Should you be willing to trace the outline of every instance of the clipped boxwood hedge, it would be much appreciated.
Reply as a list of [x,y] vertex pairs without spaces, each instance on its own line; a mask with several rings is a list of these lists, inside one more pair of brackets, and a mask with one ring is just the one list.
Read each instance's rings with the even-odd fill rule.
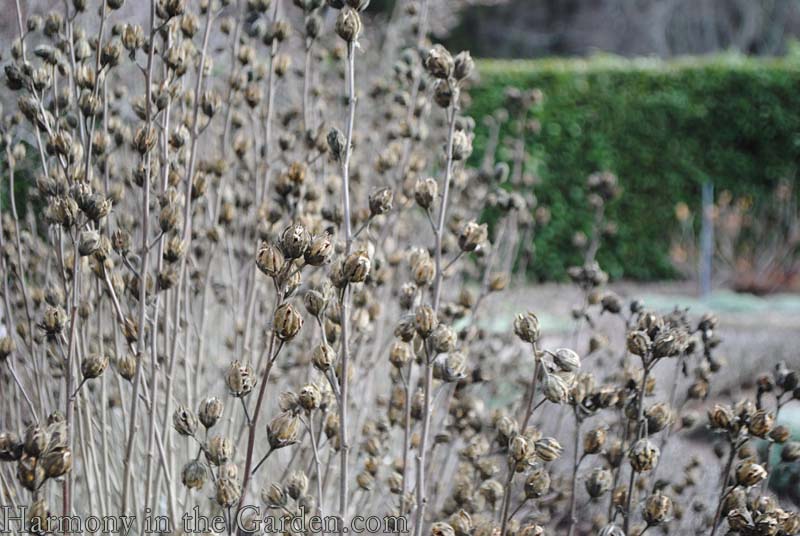
[[[753,59],[731,56],[668,61],[598,57],[585,60],[479,61],[480,79],[470,92],[472,101],[468,111],[481,126],[481,117],[503,105],[505,87],[540,88],[545,100],[535,114],[541,122],[541,131],[527,140],[534,172],[542,179],[536,190],[537,198],[552,209],[552,222],[536,237],[536,259],[530,266],[531,275],[540,279],[564,279],[565,268],[581,259],[570,241],[575,230],[590,230],[591,217],[582,187],[588,174],[605,169],[617,174],[625,193],[608,208],[619,228],[617,236],[605,242],[598,259],[614,278],[657,279],[676,275],[668,257],[670,238],[677,225],[673,210],[677,202],[684,201],[697,213],[702,182],[712,180],[717,190],[727,189],[736,195],[751,195],[756,202],[767,202],[776,184],[783,179],[796,180],[796,169],[800,152],[800,62],[784,59]],[[478,162],[486,143],[486,129],[478,127],[474,157]]]

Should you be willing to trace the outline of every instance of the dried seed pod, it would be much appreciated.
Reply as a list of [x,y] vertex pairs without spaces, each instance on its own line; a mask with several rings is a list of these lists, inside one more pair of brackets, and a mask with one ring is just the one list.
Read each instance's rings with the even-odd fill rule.
[[[781,451],[781,460],[787,463],[791,463],[800,460],[800,442],[793,441],[785,443]],[[1,448],[0,452],[2,452]]]
[[447,523],[443,522],[437,522],[432,524],[431,529],[431,536],[455,536],[455,532],[452,526]]
[[415,200],[418,205],[424,209],[429,209],[438,195],[438,185],[434,179],[429,177],[424,179],[420,179],[415,183],[414,194]]
[[407,343],[400,341],[393,341],[389,353],[389,360],[392,365],[398,368],[403,368],[412,360],[412,352],[410,347]]
[[646,499],[643,514],[644,519],[648,526],[653,526],[661,524],[668,520],[672,513],[672,502],[670,498],[661,493],[657,493],[650,496]]
[[199,420],[206,429],[210,429],[218,422],[222,415],[224,410],[224,404],[218,397],[210,397],[201,401],[198,412]]
[[252,391],[256,384],[256,377],[252,367],[248,364],[243,364],[236,360],[231,363],[226,374],[226,384],[231,395],[238,398],[244,397]]
[[0,461],[5,461],[7,462],[19,460],[23,453],[23,443],[15,433],[11,432],[2,432],[0,435]]
[[299,419],[290,412],[283,412],[274,418],[267,426],[267,430],[269,442],[272,449],[277,449],[292,445],[297,442],[299,433]]
[[657,403],[647,408],[644,412],[645,417],[647,421],[647,430],[648,434],[652,434],[657,433],[665,429],[672,421],[672,413],[669,407],[666,403]]
[[227,462],[232,459],[234,450],[232,442],[226,437],[218,435],[212,437],[208,442],[207,447],[205,451],[207,459],[216,466],[219,466]]
[[450,352],[441,364],[441,369],[440,376],[443,381],[448,383],[460,381],[467,376],[467,369],[466,371],[467,361],[466,356],[460,352]]
[[345,260],[343,266],[343,277],[350,283],[359,283],[365,281],[370,271],[371,263],[368,254],[362,250],[349,254]]
[[336,128],[331,128],[327,136],[327,141],[328,147],[334,159],[341,160],[346,149],[347,140],[342,132]]
[[553,361],[562,371],[569,372],[576,372],[580,369],[581,363],[580,358],[576,352],[570,349],[564,348],[558,348],[553,355]]
[[135,376],[136,364],[136,359],[133,355],[127,354],[117,359],[116,364],[116,368],[121,377],[130,382]]
[[539,498],[546,494],[550,489],[551,479],[548,471],[543,466],[538,466],[533,469],[525,481],[524,488],[525,495],[527,499],[534,499]]
[[34,457],[23,455],[17,463],[17,478],[21,485],[30,491],[35,491],[39,489],[46,478],[44,469],[38,459]]
[[313,237],[307,249],[304,254],[304,259],[306,263],[312,266],[321,266],[329,262],[334,252],[334,248],[329,235],[327,233]]
[[13,340],[10,336],[4,336],[0,338],[0,364],[4,361],[14,352],[15,348],[15,344]]
[[557,404],[563,404],[568,400],[569,392],[569,388],[565,380],[560,375],[545,372],[541,381],[543,395],[551,402]]
[[655,465],[658,459],[660,453],[658,448],[647,439],[641,439],[634,443],[629,452],[628,457],[632,467],[637,472],[643,472],[650,471]]
[[227,509],[237,503],[241,495],[241,487],[237,481],[227,478],[221,478],[216,481],[216,490],[215,497],[217,504]]
[[306,309],[312,316],[316,317],[320,316],[327,306],[327,299],[324,293],[317,290],[308,290],[304,296],[304,305]]
[[282,233],[280,245],[285,256],[290,259],[296,259],[303,256],[311,241],[311,236],[307,229],[302,224],[294,224],[287,227]]
[[262,243],[258,250],[256,258],[256,266],[267,276],[275,278],[281,273],[285,265],[285,260],[282,251],[277,247],[271,244],[266,243]]
[[173,412],[173,425],[175,429],[180,435],[189,436],[194,436],[197,428],[197,418],[193,413],[184,406],[180,406]]
[[72,469],[72,456],[71,452],[68,448],[62,447],[49,450],[45,453],[40,462],[45,472],[46,478],[57,478],[63,476]]
[[87,380],[97,378],[102,375],[108,366],[109,362],[109,358],[107,356],[98,354],[90,354],[81,364],[81,370],[83,378]]
[[775,420],[773,414],[765,411],[766,410],[758,410],[752,417],[748,425],[748,430],[754,437],[765,438],[770,432],[773,429]]
[[336,360],[336,354],[335,350],[325,343],[322,343],[315,347],[312,356],[312,362],[315,368],[323,372],[327,372]]
[[732,410],[727,406],[716,404],[708,413],[709,424],[712,429],[725,430],[731,426],[735,418]]
[[376,216],[388,213],[392,208],[394,194],[390,188],[382,188],[372,193],[369,197],[369,207],[371,216]]
[[627,347],[628,351],[637,356],[644,357],[649,350],[650,344],[650,340],[646,332],[642,331],[631,331],[627,337]]
[[261,490],[261,500],[269,507],[277,507],[284,506],[288,503],[288,499],[282,487],[276,483],[272,483],[269,487]]
[[454,330],[450,327],[444,324],[438,324],[430,335],[430,340],[434,351],[438,353],[445,353],[453,351],[455,348],[457,340],[457,336]]
[[340,11],[335,24],[335,31],[337,35],[349,44],[357,41],[362,29],[362,24],[361,19],[357,11],[348,7],[346,7]]
[[308,384],[301,389],[298,397],[299,405],[308,412],[318,408],[322,400],[322,396],[318,388],[312,384]]
[[736,481],[738,485],[749,487],[755,486],[765,479],[768,475],[767,471],[760,465],[750,460],[746,460],[738,465],[735,471]]
[[279,339],[285,342],[292,340],[302,328],[303,322],[303,318],[290,303],[284,303],[276,309],[274,314],[273,325],[276,334]]
[[586,481],[585,486],[588,493],[593,499],[599,498],[610,490],[613,484],[613,476],[610,471],[601,467],[593,469]]
[[24,451],[28,456],[35,457],[41,456],[45,451],[49,443],[49,437],[46,429],[37,424],[32,424],[26,428],[23,445],[24,443]]
[[188,488],[200,490],[204,487],[208,473],[205,465],[197,460],[190,460],[182,469],[181,476],[183,484]]
[[67,316],[65,311],[60,307],[48,306],[45,310],[42,322],[40,326],[48,336],[53,337],[62,332],[67,322]]
[[486,224],[479,224],[473,221],[470,221],[463,226],[460,232],[458,240],[460,249],[465,252],[470,252],[475,250],[479,246],[487,240],[488,234],[488,229]]
[[375,480],[374,476],[367,471],[361,471],[356,477],[356,481],[359,487],[363,490],[368,491],[372,490],[375,484]]
[[309,484],[309,479],[303,471],[294,471],[289,477],[286,484],[286,492],[292,499],[297,500],[305,494]]
[[414,325],[417,333],[424,339],[429,337],[438,324],[438,319],[436,314],[430,306],[426,305],[422,305],[415,308]]
[[447,49],[441,45],[438,44],[429,50],[424,60],[424,67],[429,74],[435,78],[446,79],[450,77],[454,68],[454,62],[453,58]]
[[584,437],[583,444],[584,452],[587,454],[597,454],[602,450],[607,438],[607,433],[605,428],[596,428],[586,433]]
[[457,81],[462,81],[469,78],[474,69],[475,64],[469,51],[463,51],[455,56],[454,61],[453,76]]
[[522,341],[530,343],[536,343],[540,335],[538,318],[531,311],[526,313],[521,313],[516,316],[514,322],[514,332]]
[[546,437],[535,441],[535,447],[536,455],[545,462],[552,462],[559,458],[564,449],[555,438],[550,437]]

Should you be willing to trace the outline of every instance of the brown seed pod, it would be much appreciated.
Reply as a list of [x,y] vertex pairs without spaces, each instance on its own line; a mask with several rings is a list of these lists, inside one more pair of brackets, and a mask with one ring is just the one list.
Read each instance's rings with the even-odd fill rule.
[[279,339],[285,342],[293,339],[301,329],[303,324],[303,318],[290,303],[284,303],[275,310],[273,324],[275,333]]

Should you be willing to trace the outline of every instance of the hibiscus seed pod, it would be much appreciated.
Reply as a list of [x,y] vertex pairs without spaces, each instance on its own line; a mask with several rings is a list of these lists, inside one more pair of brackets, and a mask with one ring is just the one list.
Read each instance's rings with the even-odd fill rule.
[[303,323],[303,318],[290,303],[284,303],[276,309],[274,314],[273,327],[278,338],[284,342],[289,341],[295,337],[302,327]]
[[262,243],[257,253],[256,260],[256,264],[260,271],[266,275],[273,278],[278,276],[284,268],[285,262],[284,256],[281,250],[276,246],[266,243]]
[[180,435],[187,436],[194,436],[197,428],[197,418],[193,413],[184,406],[180,406],[173,412],[173,425],[175,429]]
[[204,487],[207,476],[207,470],[205,465],[201,462],[197,460],[190,460],[182,469],[181,474],[182,482],[187,488],[200,490]]
[[307,229],[302,224],[294,224],[287,227],[282,233],[280,245],[284,255],[290,259],[296,259],[303,256],[311,241],[311,236]]
[[423,209],[429,209],[438,195],[438,185],[434,179],[429,177],[424,179],[420,179],[416,182],[414,190],[414,195],[416,203]]
[[424,67],[429,74],[435,78],[446,79],[450,77],[454,68],[454,61],[452,56],[446,48],[441,45],[437,44],[427,52],[424,62]]
[[313,237],[307,249],[304,254],[304,259],[307,264],[313,266],[321,266],[329,262],[333,254],[334,248],[329,235],[327,233]]
[[226,384],[231,395],[238,398],[244,397],[252,391],[256,384],[256,377],[252,367],[248,364],[243,364],[236,360],[231,363],[226,374]]
[[340,11],[335,24],[335,31],[337,35],[349,44],[357,40],[362,28],[362,24],[361,19],[357,11],[348,7],[346,7]]
[[283,412],[274,418],[267,426],[267,430],[269,442],[272,449],[284,448],[297,442],[299,430],[299,419],[290,412]]
[[546,494],[550,489],[551,479],[548,471],[544,467],[540,466],[533,469],[528,476],[524,485],[524,490],[526,498],[531,499],[539,498]]
[[46,430],[37,424],[32,424],[25,430],[24,445],[24,450],[27,455],[33,457],[39,457],[44,453],[49,443],[49,437]]
[[658,448],[647,439],[641,439],[634,443],[629,452],[628,457],[632,467],[637,472],[643,472],[650,471],[655,465],[658,459],[660,453]]
[[236,504],[240,497],[241,493],[241,489],[239,484],[237,481],[227,478],[219,478],[216,483],[216,490],[215,497],[217,504],[225,508],[228,508]]
[[424,339],[429,337],[438,324],[438,319],[436,314],[430,306],[426,305],[421,305],[416,308],[414,318],[414,325],[417,333]]
[[657,493],[650,496],[646,499],[643,514],[646,523],[650,526],[654,526],[662,524],[670,518],[672,511],[672,502],[670,498],[661,493]]
[[530,343],[536,343],[540,335],[539,321],[535,314],[528,312],[526,313],[521,313],[516,316],[514,322],[514,332],[522,341]]
[[388,213],[392,208],[394,194],[390,188],[382,188],[372,193],[369,197],[369,207],[372,217]]
[[287,494],[293,499],[297,500],[305,494],[309,484],[309,479],[303,471],[298,470],[292,473],[288,478],[285,489]]
[[40,462],[48,478],[57,478],[62,476],[71,470],[72,466],[72,456],[71,451],[67,448],[63,447],[50,450],[45,453]]
[[200,422],[206,429],[210,429],[218,422],[222,415],[224,410],[224,404],[218,397],[210,397],[201,401],[198,412],[198,417]]
[[735,472],[736,480],[737,484],[746,487],[751,487],[757,485],[768,476],[767,471],[760,465],[750,460],[746,460],[737,466]]
[[538,457],[546,462],[552,462],[559,458],[564,449],[555,438],[550,437],[546,437],[535,441],[535,450]]
[[220,466],[233,458],[233,443],[226,437],[218,435],[212,437],[208,442],[205,451],[207,459],[215,465]]
[[90,354],[81,364],[81,371],[84,379],[92,379],[100,377],[108,366],[109,360],[108,356],[97,354]]
[[464,252],[469,252],[473,251],[484,242],[487,240],[488,234],[488,229],[486,224],[478,224],[474,221],[470,221],[463,226],[460,232],[458,240],[460,249]]
[[610,471],[601,467],[593,469],[593,470],[585,482],[585,486],[588,493],[593,499],[599,498],[610,490],[613,484],[613,476]]

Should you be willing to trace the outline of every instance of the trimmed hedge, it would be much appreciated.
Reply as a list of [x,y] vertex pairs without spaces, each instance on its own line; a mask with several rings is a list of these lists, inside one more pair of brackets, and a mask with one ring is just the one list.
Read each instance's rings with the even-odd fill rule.
[[[582,187],[587,176],[594,171],[609,170],[618,175],[624,194],[607,209],[612,220],[618,223],[618,235],[605,241],[598,259],[611,276],[648,280],[676,276],[668,256],[671,235],[678,226],[673,212],[677,202],[684,201],[697,213],[702,182],[712,180],[718,192],[726,188],[736,195],[751,195],[755,203],[766,202],[780,179],[796,180],[796,170],[800,155],[800,64],[787,59],[748,59],[736,55],[668,61],[598,57],[587,60],[479,61],[480,79],[470,91],[472,101],[468,111],[481,126],[481,117],[504,105],[505,87],[538,88],[544,92],[544,102],[535,113],[541,124],[541,132],[527,139],[532,164],[530,170],[542,178],[535,190],[540,202],[552,208],[552,222],[536,236],[536,255],[529,274],[540,279],[564,279],[566,266],[579,262],[580,256],[570,242],[575,230],[590,231],[591,216]],[[477,128],[474,160],[478,163],[486,144],[486,129]]]

